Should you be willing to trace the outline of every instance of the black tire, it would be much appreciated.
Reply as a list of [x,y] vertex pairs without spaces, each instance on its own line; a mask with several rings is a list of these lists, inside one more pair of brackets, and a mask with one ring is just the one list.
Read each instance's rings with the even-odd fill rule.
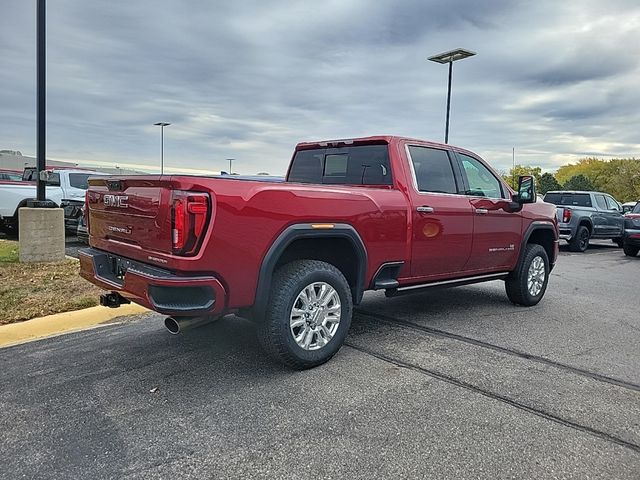
[[589,230],[585,225],[580,225],[577,229],[576,233],[569,242],[569,250],[573,252],[583,252],[587,250],[589,244],[590,234]]
[[[280,267],[274,274],[270,295],[264,318],[257,325],[258,338],[264,349],[271,357],[291,368],[301,370],[310,368],[323,364],[333,357],[343,344],[351,324],[352,310],[352,294],[348,283],[343,274],[334,266],[325,262],[314,260],[298,260]],[[337,329],[327,344],[316,350],[306,350],[297,343],[290,327],[290,316],[298,295],[308,286],[316,282],[324,282],[334,288],[340,300],[340,320],[337,324]]]
[[[549,273],[550,273],[548,256],[545,249],[541,245],[535,244],[527,244],[522,255],[522,260],[519,266],[505,281],[506,292],[508,297],[511,302],[518,305],[529,306],[535,305],[541,300],[545,293],[548,283]],[[534,260],[539,257],[541,258],[544,266],[544,279],[542,283],[540,291],[533,296],[528,287],[528,278],[529,270]]]
[[615,238],[613,238],[612,241],[614,243],[620,248],[622,248],[624,243],[623,238],[619,237]]
[[5,224],[1,226],[0,227],[0,232],[5,234],[8,238],[18,240],[19,230],[17,221],[13,224],[9,225]]
[[635,257],[638,253],[640,251],[640,247],[629,245],[631,244],[625,243],[623,246],[623,251],[626,256]]

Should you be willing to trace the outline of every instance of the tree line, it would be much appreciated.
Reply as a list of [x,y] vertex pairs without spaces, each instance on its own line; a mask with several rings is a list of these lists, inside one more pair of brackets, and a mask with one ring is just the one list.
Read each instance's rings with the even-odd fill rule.
[[577,162],[561,166],[554,174],[547,172],[543,173],[540,167],[517,165],[502,176],[511,186],[516,188],[519,175],[532,175],[535,179],[538,192],[542,194],[554,190],[594,190],[608,193],[621,202],[634,201],[640,201],[640,159],[616,159],[606,160],[595,158],[584,158]]

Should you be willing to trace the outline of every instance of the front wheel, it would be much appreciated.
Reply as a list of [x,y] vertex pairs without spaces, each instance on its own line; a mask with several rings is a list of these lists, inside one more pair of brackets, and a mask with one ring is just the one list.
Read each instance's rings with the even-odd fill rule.
[[626,242],[623,246],[623,250],[625,255],[627,256],[634,257],[637,255],[640,250],[640,248],[636,246],[633,246],[627,243]]
[[541,245],[535,244],[527,244],[523,253],[522,262],[518,269],[511,273],[505,281],[506,292],[509,299],[512,303],[527,306],[532,306],[537,304],[543,297],[547,287],[549,275],[549,263],[548,256],[545,249]]
[[612,241],[614,243],[620,248],[622,248],[624,243],[623,239],[620,237],[616,237],[618,238],[613,238]]
[[334,266],[325,262],[313,260],[300,260],[284,265],[275,272],[269,301],[264,319],[258,325],[259,341],[270,356],[294,369],[307,369],[323,364],[336,354],[344,342],[351,323],[352,309],[352,299],[349,285],[343,274]]

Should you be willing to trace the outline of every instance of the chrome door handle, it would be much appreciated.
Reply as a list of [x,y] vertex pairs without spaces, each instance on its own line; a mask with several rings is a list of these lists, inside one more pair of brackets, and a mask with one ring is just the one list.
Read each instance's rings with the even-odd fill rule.
[[477,214],[481,214],[483,215],[488,213],[488,209],[484,208],[476,208],[475,211]]
[[416,208],[417,212],[422,213],[432,213],[434,212],[434,208],[429,206],[420,206]]

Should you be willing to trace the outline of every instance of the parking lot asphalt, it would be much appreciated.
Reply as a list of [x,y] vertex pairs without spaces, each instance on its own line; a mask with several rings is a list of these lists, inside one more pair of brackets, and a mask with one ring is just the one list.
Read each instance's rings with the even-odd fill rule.
[[234,316],[174,338],[163,329],[161,315],[149,314],[124,319],[121,323],[0,350],[0,478],[559,478],[640,478],[640,317],[637,312],[640,258],[629,258],[608,242],[595,242],[585,255],[562,251],[544,300],[532,309],[510,305],[501,282],[495,282],[388,299],[381,293],[369,293],[355,315],[347,344],[331,362],[310,371],[294,372],[271,362],[260,352],[252,323]]

